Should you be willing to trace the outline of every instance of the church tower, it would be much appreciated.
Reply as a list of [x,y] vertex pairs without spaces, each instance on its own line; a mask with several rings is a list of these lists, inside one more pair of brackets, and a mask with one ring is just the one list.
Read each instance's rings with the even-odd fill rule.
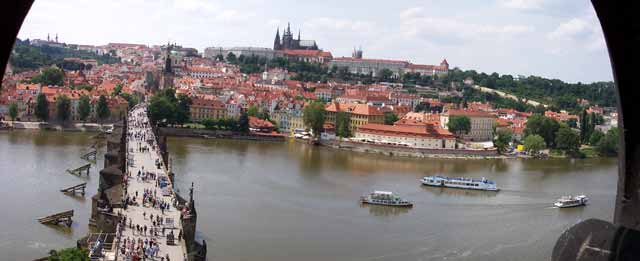
[[280,40],[279,29],[278,27],[274,42],[274,46],[273,49],[276,50],[282,50],[282,45]]
[[163,90],[165,89],[172,88],[173,86],[173,80],[174,76],[172,66],[171,53],[173,48],[172,44],[168,43],[165,52],[166,50],[165,59],[165,64],[163,72],[161,76],[160,81],[159,87]]

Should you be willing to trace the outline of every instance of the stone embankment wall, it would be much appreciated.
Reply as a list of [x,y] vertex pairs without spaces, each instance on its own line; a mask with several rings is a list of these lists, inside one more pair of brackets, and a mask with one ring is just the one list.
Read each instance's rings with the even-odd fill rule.
[[489,150],[475,150],[453,149],[424,149],[394,146],[390,145],[371,144],[348,141],[337,141],[339,140],[327,141],[321,141],[321,145],[332,147],[332,148],[343,149],[360,152],[380,154],[392,156],[417,157],[449,158],[495,158],[500,157],[495,149]]
[[164,136],[183,137],[208,138],[216,138],[229,139],[244,140],[267,141],[286,141],[286,136],[252,135],[244,135],[230,131],[220,130],[212,130],[189,128],[181,128],[163,127],[159,129],[159,134]]
[[16,121],[14,122],[2,122],[1,126],[6,126],[6,128],[21,129],[47,130],[66,131],[91,132],[100,132],[104,128],[110,128],[115,124],[104,124],[102,125],[93,123],[81,124],[83,123],[66,124],[64,125],[51,123],[41,122],[22,122]]

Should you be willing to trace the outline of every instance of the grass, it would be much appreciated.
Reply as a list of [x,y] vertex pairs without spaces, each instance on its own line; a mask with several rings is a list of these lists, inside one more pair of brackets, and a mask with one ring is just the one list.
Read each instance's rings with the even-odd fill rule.
[[185,129],[186,128],[203,129],[205,128],[205,126],[201,124],[197,123],[186,123],[188,124],[184,124]]
[[584,153],[584,155],[588,158],[595,158],[600,157],[600,155],[595,148],[591,147],[580,148],[580,152]]
[[551,149],[549,153],[549,157],[558,158],[562,158],[566,157],[565,153],[563,151],[556,149]]

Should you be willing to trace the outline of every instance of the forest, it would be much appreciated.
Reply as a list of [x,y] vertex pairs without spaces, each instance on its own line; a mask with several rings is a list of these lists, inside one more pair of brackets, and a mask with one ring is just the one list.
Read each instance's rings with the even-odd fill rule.
[[120,62],[120,59],[110,54],[99,55],[92,52],[65,48],[46,46],[34,46],[29,44],[29,40],[23,40],[17,39],[10,57],[10,63],[13,67],[14,71],[19,72],[26,70],[32,70],[47,66],[56,65],[61,68],[72,70],[76,70],[85,68],[85,65],[67,61],[64,61],[64,58],[70,58],[93,59],[97,60],[98,64],[110,64]]

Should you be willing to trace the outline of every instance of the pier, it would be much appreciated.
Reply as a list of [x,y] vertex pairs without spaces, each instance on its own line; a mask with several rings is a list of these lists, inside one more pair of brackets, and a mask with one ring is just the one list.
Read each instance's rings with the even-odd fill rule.
[[62,192],[66,194],[75,195],[76,193],[80,193],[83,197],[85,194],[86,183],[87,182],[83,183],[66,188],[59,190]]
[[67,169],[67,172],[74,175],[81,176],[83,173],[87,175],[88,177],[91,166],[91,164],[86,164],[82,166],[74,169]]
[[[96,161],[97,149],[95,149],[92,145],[92,149],[94,150],[88,152],[81,156],[81,158],[86,160],[88,161],[92,161],[92,162]],[[95,144],[94,145],[95,147]]]
[[44,217],[43,218],[39,218],[38,221],[42,224],[56,225],[60,223],[63,223],[70,227],[72,223],[72,217],[74,212],[73,210],[69,210],[69,211],[62,212]]

